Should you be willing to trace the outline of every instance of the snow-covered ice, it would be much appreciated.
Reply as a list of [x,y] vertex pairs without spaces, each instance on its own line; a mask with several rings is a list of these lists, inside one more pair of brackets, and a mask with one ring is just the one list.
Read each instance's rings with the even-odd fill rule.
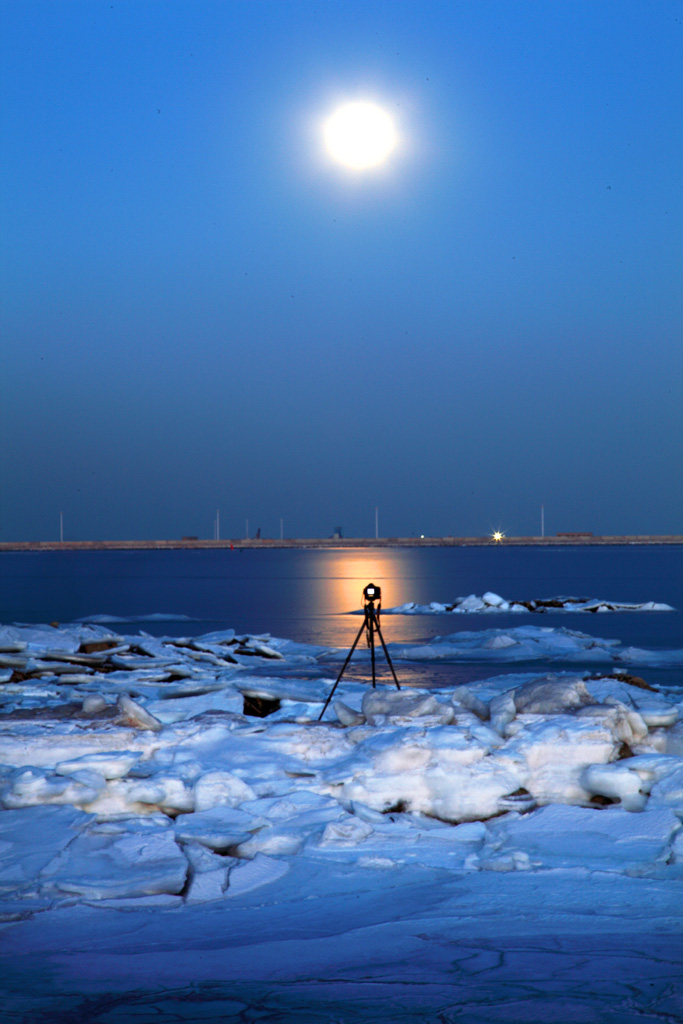
[[472,594],[465,597],[458,597],[450,602],[441,602],[433,601],[426,605],[408,601],[402,605],[382,610],[387,614],[420,615],[510,612],[514,613],[579,612],[597,613],[602,612],[658,612],[675,610],[669,604],[650,601],[640,603],[559,596],[550,598],[522,599],[506,599],[495,593],[489,591],[480,596]]
[[[680,888],[683,881],[683,702],[678,694],[653,691],[624,671],[624,665],[683,664],[683,651],[639,652],[581,632],[534,627],[459,633],[421,645],[390,645],[394,659],[552,663],[551,671],[496,675],[470,685],[427,690],[364,685],[345,678],[322,722],[317,719],[335,679],[320,677],[341,653],[266,636],[237,636],[231,631],[188,639],[116,634],[106,625],[90,622],[61,627],[0,627],[0,887],[5,947],[12,970],[32,972],[42,956],[59,957],[66,977],[92,993],[170,988],[232,979],[216,998],[216,1020],[260,1003],[264,984],[277,1003],[287,978],[328,978],[305,989],[323,1007],[315,1017],[292,1011],[292,1020],[333,1020],[334,1006],[345,1005],[342,980],[359,985],[363,967],[385,999],[402,996],[404,1017],[381,1012],[367,988],[354,1019],[394,1020],[452,1019],[445,977],[457,961],[460,980],[489,972],[489,996],[483,1000],[476,982],[458,996],[473,1020],[534,1020],[533,1009],[556,991],[545,983],[510,1003],[521,939],[536,966],[548,956],[567,977],[586,980],[629,1020],[628,972],[584,974],[587,948],[637,949],[637,932],[648,929],[654,954],[641,969],[640,1021],[675,1020],[674,938],[680,938]],[[48,981],[34,992],[10,983],[5,1005],[18,1021],[48,1000]],[[586,1020],[586,992],[571,996],[571,1020]],[[600,671],[555,672],[571,663],[597,663]],[[502,906],[510,932],[500,936]],[[264,717],[244,713],[256,702]],[[217,966],[228,945],[229,965]]]
[[388,645],[393,656],[412,661],[488,661],[501,663],[535,661],[628,665],[656,667],[683,666],[683,649],[656,651],[621,646],[620,641],[600,638],[571,629],[534,626],[522,626],[504,630],[498,629],[463,631],[434,639],[424,645],[402,644]]

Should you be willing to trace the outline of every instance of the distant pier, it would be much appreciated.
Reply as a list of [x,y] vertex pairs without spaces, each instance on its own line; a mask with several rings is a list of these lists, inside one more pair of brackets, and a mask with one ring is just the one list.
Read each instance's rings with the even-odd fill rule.
[[339,538],[255,539],[237,538],[216,540],[183,538],[176,540],[152,540],[52,541],[0,542],[0,552],[47,551],[138,550],[275,549],[329,549],[333,550],[361,548],[429,548],[502,546],[554,546],[683,545],[683,535],[647,535],[601,536],[589,534],[561,534],[553,536],[504,537],[497,542],[491,536],[477,537],[433,537]]

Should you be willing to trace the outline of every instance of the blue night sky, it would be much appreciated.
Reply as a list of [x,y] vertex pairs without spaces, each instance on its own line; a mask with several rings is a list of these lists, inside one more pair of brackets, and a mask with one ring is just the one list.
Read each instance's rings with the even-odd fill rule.
[[[539,534],[543,502],[546,532],[582,530],[604,533],[682,533],[681,150],[683,3],[666,0],[418,0],[221,0],[217,2],[6,0],[2,5],[2,335],[0,540],[56,539],[62,510],[65,539],[211,537],[217,508],[225,538],[261,528],[264,536],[284,536],[374,535],[376,505],[381,535]],[[400,145],[381,168],[352,172],[333,162],[324,150],[321,125],[341,101],[376,101],[393,116]]]

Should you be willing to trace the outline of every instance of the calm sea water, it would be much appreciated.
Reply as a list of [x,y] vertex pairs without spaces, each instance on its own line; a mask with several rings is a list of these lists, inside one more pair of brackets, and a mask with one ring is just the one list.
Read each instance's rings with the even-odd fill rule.
[[[619,639],[627,645],[659,650],[683,647],[683,546],[548,547],[507,547],[501,545],[488,548],[309,550],[229,550],[9,552],[0,554],[0,622],[64,622],[94,614],[110,614],[131,620],[120,630],[176,635],[197,635],[210,630],[233,627],[237,632],[265,633],[310,643],[349,648],[359,627],[359,619],[347,613],[360,607],[362,588],[371,581],[381,586],[384,608],[410,601],[425,603],[493,590],[507,599],[543,598],[560,595],[637,602],[652,600],[675,606],[674,613],[547,614],[543,615],[387,616],[381,622],[387,643],[420,640],[453,632],[530,624],[564,626],[597,636]],[[189,616],[192,621],[135,622],[136,618],[158,613]],[[681,670],[657,670],[655,674],[676,686]],[[468,675],[493,674],[490,666],[479,672]]]

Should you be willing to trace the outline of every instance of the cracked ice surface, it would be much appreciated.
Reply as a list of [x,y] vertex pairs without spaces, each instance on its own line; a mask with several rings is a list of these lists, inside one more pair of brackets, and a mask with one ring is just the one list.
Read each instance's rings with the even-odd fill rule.
[[[345,680],[323,722],[316,721],[334,680],[319,675],[336,653],[269,637],[236,637],[231,631],[185,640],[118,635],[99,624],[1,629],[0,810],[0,887],[6,944],[28,966],[41,950],[81,948],[87,931],[89,985],[107,987],[172,986],[190,970],[194,982],[224,977],[226,942],[236,988],[215,996],[218,1015],[234,997],[253,1007],[267,975],[273,992],[297,971],[359,980],[359,963],[383,976],[384,998],[411,1000],[410,978],[427,986],[421,997],[443,1008],[444,951],[452,940],[460,979],[484,974],[495,982],[481,1019],[516,1019],[502,995],[525,972],[512,936],[500,938],[501,906],[517,934],[534,934],[532,961],[554,956],[558,971],[582,971],[590,934],[604,933],[619,951],[639,929],[652,927],[660,936],[677,931],[679,904],[672,895],[683,883],[683,707],[674,696],[631,685],[627,677],[532,673],[498,676],[454,690],[373,689]],[[600,651],[609,671],[625,661],[620,644],[570,631],[525,627],[457,634],[417,647],[392,645],[394,657],[572,661]],[[671,1000],[671,950],[652,937],[657,953],[640,972],[652,982],[648,1005],[665,1020]],[[245,696],[272,702],[275,712],[261,719],[243,714]],[[606,978],[611,1000],[627,1018],[626,981]],[[115,938],[127,922],[136,922],[124,952]],[[331,998],[328,984],[307,991],[325,1004]],[[681,652],[644,652],[664,660]],[[523,998],[519,1019],[533,1019]],[[16,995],[18,1013],[29,997]]]

